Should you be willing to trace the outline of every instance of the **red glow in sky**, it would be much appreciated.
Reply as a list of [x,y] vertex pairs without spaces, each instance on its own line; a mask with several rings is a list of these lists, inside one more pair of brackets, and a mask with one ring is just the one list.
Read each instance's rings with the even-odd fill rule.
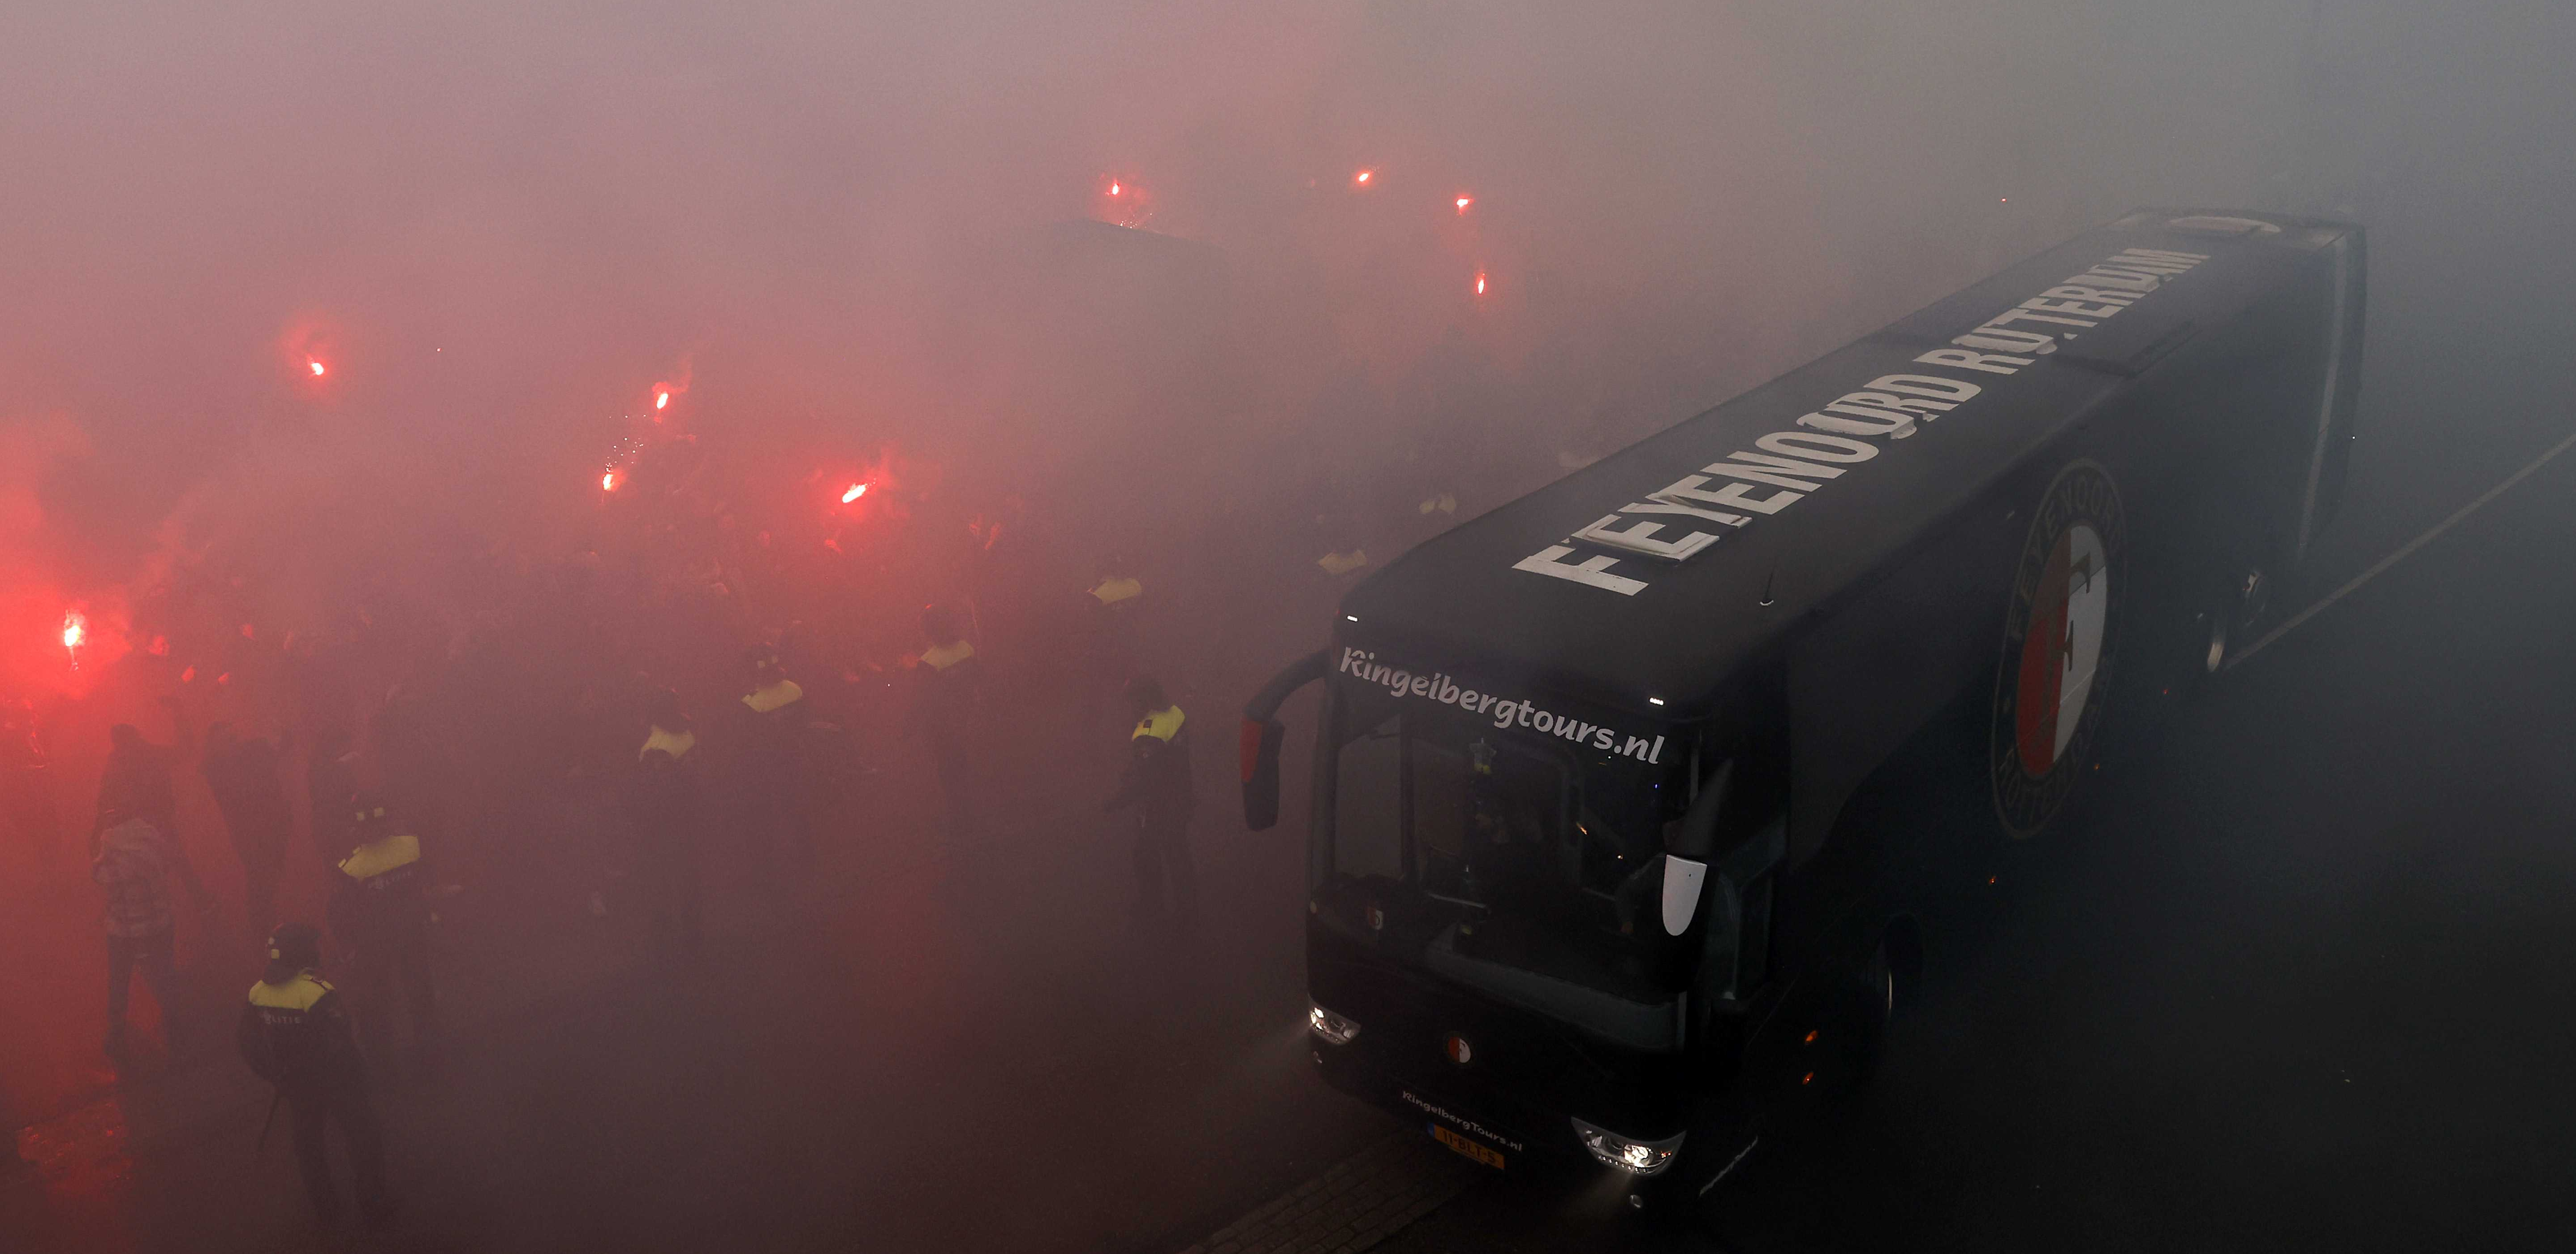
[[846,504],[854,502],[865,494],[869,485],[865,483],[856,483],[849,487],[842,496],[842,503]]
[[1364,169],[1357,172],[1354,179],[1355,184],[1365,186],[1371,182],[1374,172],[1373,170]]

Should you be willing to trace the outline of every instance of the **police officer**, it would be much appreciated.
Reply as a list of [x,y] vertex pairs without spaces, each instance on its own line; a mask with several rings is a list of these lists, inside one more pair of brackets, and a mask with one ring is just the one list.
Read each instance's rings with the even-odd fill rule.
[[978,838],[976,796],[972,762],[983,667],[954,613],[939,605],[925,607],[919,624],[929,646],[917,659],[918,684],[913,715],[933,762],[945,805],[947,851],[952,857],[969,851]]
[[690,721],[676,694],[666,690],[656,694],[648,705],[649,732],[623,796],[628,828],[634,840],[634,863],[645,906],[648,965],[667,969],[676,959],[695,956],[700,949],[702,928],[701,826],[703,822],[701,790],[692,753],[697,743]]
[[1134,867],[1138,885],[1138,916],[1149,920],[1161,918],[1165,910],[1165,879],[1183,927],[1195,926],[1195,879],[1186,833],[1195,800],[1184,711],[1167,699],[1160,683],[1143,675],[1128,684],[1127,697],[1137,719],[1129,739],[1129,761],[1115,793],[1103,805],[1104,814],[1131,808],[1134,812]]
[[319,933],[309,924],[286,923],[269,936],[269,964],[260,981],[251,987],[237,1033],[241,1055],[255,1074],[277,1088],[279,1099],[288,1106],[296,1153],[313,1207],[326,1223],[338,1218],[342,1198],[331,1175],[325,1148],[326,1125],[337,1123],[353,1170],[359,1211],[372,1227],[388,1222],[397,1210],[384,1178],[381,1129],[369,1096],[360,1053],[340,996],[316,974],[320,963]]
[[773,873],[810,863],[814,850],[813,782],[808,760],[812,707],[800,685],[786,675],[779,651],[765,644],[748,649],[745,658],[753,686],[740,700],[747,720],[741,734],[742,795],[751,828],[766,845]]
[[430,915],[420,841],[407,825],[392,817],[381,797],[362,792],[349,805],[355,832],[361,842],[338,865],[338,879],[328,907],[332,932],[348,953],[350,969],[359,997],[359,1016],[372,1053],[383,1062],[392,1059],[389,1018],[397,987],[406,1006],[418,1070],[426,1072],[436,1064],[439,1034],[433,982],[428,958]]
[[1118,718],[1123,698],[1121,687],[1139,668],[1138,620],[1144,600],[1144,585],[1124,560],[1111,554],[1100,565],[1102,574],[1085,596],[1088,638],[1077,702],[1078,734],[1086,742]]

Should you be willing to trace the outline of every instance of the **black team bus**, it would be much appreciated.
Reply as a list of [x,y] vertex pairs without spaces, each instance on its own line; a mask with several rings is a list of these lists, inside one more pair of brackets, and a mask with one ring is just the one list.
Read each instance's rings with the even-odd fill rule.
[[2351,441],[2364,306],[2363,233],[2351,224],[2228,211],[2144,210],[2079,236],[1752,391],[1429,541],[1349,591],[1326,649],[1285,669],[1248,707],[1242,743],[1245,817],[1256,831],[1276,823],[1281,702],[1310,681],[1324,683],[1312,792],[1307,949],[1315,1064],[1331,1084],[1388,1108],[1463,1155],[1507,1172],[1567,1163],[1611,1173],[1631,1201],[1705,1194],[1760,1148],[1822,1118],[1821,1095],[1858,1083],[1949,902],[1974,899],[2015,845],[2046,834],[2097,761],[2106,726],[2213,676],[2337,506]]

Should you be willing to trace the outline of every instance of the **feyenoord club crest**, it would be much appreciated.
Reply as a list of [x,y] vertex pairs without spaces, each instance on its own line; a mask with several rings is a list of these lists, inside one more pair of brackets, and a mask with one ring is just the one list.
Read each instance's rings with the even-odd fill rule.
[[2100,464],[2079,460],[2059,472],[2035,512],[2016,573],[2013,601],[2008,608],[1990,735],[1990,769],[1998,817],[2013,837],[2033,836],[2053,817],[2085,769],[2097,734],[2117,643],[2120,599],[2125,586],[2123,517],[2116,486]]

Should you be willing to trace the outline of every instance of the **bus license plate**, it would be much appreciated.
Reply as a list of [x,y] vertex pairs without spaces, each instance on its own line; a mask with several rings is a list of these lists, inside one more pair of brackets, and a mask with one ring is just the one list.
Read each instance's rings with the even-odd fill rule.
[[1501,1153],[1469,1139],[1437,1124],[1432,1124],[1430,1130],[1435,1140],[1456,1152],[1489,1167],[1499,1170],[1505,1169],[1505,1159]]

